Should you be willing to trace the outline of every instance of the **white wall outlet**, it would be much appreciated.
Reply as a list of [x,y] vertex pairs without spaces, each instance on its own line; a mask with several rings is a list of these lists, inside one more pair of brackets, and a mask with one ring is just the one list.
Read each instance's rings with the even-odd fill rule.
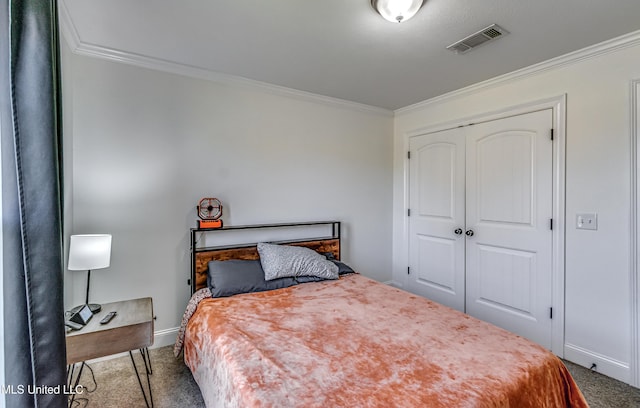
[[593,230],[597,230],[597,213],[582,213],[576,215],[576,228],[579,229]]

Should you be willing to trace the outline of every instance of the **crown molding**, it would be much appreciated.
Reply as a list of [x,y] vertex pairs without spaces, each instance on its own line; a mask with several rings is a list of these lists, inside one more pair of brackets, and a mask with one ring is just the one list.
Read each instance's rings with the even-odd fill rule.
[[66,4],[66,0],[62,0],[58,2],[58,15],[59,29],[67,43],[72,50],[76,49],[80,43],[79,35],[75,26],[72,21],[70,13]]
[[74,54],[93,57],[183,76],[252,89],[257,89],[267,93],[330,106],[349,109],[365,113],[391,117],[410,113],[444,101],[460,98],[488,88],[500,86],[510,82],[523,79],[553,69],[573,64],[608,53],[640,44],[640,30],[536,64],[502,75],[395,110],[391,110],[290,88],[223,73],[162,59],[102,46],[82,41],[72,19],[65,0],[60,0],[59,8],[60,31]]
[[567,54],[539,63],[468,86],[445,94],[398,109],[394,111],[395,115],[401,115],[413,112],[427,107],[427,106],[470,95],[484,89],[500,86],[513,81],[519,80],[542,73],[549,70],[573,64],[605,54],[613,52],[640,44],[640,30],[639,30]]
[[362,113],[371,114],[392,118],[394,114],[392,110],[382,108],[286,87],[233,75],[225,74],[202,68],[178,63],[171,61],[89,43],[82,40],[70,14],[65,0],[58,2],[59,8],[60,31],[73,53],[78,55],[94,57],[144,68],[199,79],[261,91],[279,96],[283,96],[307,102],[317,103],[338,108],[354,110]]

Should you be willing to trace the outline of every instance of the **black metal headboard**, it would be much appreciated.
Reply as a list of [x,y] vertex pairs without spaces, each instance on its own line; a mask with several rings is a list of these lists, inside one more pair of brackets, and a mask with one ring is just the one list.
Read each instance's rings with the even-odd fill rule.
[[214,229],[202,229],[194,228],[190,230],[191,268],[191,277],[188,283],[192,294],[199,289],[206,286],[206,281],[209,261],[214,260],[245,259],[258,259],[257,242],[253,242],[230,245],[219,245],[198,247],[198,234],[223,234],[224,232],[246,230],[244,231],[273,229],[278,230],[328,225],[331,231],[329,235],[315,236],[311,234],[305,238],[277,240],[268,240],[267,242],[281,244],[307,247],[322,253],[329,252],[333,253],[336,259],[340,259],[340,243],[341,223],[337,221],[313,221],[307,222],[248,225],[236,226],[230,226]]

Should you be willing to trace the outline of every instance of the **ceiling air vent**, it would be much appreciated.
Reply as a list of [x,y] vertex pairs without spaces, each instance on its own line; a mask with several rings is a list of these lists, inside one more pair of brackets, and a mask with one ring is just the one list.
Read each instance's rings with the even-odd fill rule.
[[501,37],[509,33],[508,31],[496,24],[493,24],[447,47],[448,49],[460,54],[464,53],[483,44]]

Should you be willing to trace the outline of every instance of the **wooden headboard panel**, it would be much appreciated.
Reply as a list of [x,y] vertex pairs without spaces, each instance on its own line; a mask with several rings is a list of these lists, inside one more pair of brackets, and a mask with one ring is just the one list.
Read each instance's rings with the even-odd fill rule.
[[[251,244],[244,244],[236,246],[231,246],[200,248],[195,248],[195,233],[204,231],[202,230],[192,229],[192,254],[191,289],[192,293],[207,286],[207,282],[208,262],[214,260],[222,261],[235,259],[248,260],[255,260],[260,258],[257,249],[257,243]],[[222,229],[208,231],[214,232],[232,229],[247,229],[293,227],[313,225],[332,225],[332,237],[312,238],[306,240],[284,241],[272,242],[277,244],[307,247],[320,253],[332,253],[336,259],[340,259],[341,252],[340,233],[340,222],[334,221],[328,222],[317,222],[286,224],[277,224],[234,227],[226,227]]]
[[[195,257],[195,275],[194,279],[195,285],[194,292],[207,286],[207,282],[208,262],[214,260],[220,261],[233,259],[252,260],[260,259],[256,245],[248,247],[245,246],[236,248],[215,249],[201,252],[196,252]],[[326,240],[302,241],[288,243],[284,242],[278,243],[285,245],[301,246],[309,248],[321,253],[333,252],[335,259],[340,259],[340,243],[339,239],[330,239]]]

